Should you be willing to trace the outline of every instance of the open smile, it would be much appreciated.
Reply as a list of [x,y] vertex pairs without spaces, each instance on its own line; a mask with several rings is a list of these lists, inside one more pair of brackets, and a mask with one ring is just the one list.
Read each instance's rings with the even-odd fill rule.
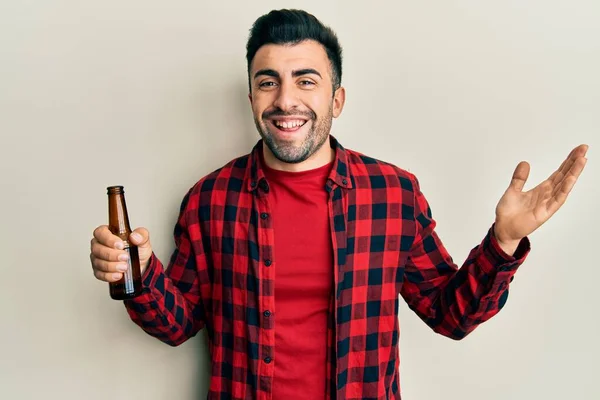
[[269,122],[279,131],[285,133],[294,133],[299,131],[309,120],[303,119],[293,118],[289,118],[281,119],[277,118],[275,119],[270,119]]

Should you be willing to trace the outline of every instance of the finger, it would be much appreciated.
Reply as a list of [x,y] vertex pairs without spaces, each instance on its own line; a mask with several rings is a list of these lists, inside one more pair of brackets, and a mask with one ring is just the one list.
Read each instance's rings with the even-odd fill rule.
[[569,194],[573,188],[577,179],[573,176],[569,176],[562,184],[559,191],[552,197],[548,203],[548,211],[551,215],[558,211],[566,201]]
[[119,273],[109,273],[97,270],[94,270],[94,276],[99,280],[106,282],[115,282],[121,279],[123,274]]
[[122,273],[127,271],[128,267],[127,262],[112,262],[97,258],[92,255],[91,254],[92,266],[94,270],[98,270],[104,272],[117,272]]
[[583,171],[587,163],[587,158],[583,157],[580,157],[580,158],[576,160],[572,168],[570,169],[569,174],[575,177],[575,178],[579,178],[579,177]]
[[136,229],[135,229],[130,236],[130,238],[131,242],[139,247],[146,247],[150,245],[149,237],[149,233],[147,229],[141,227]]
[[522,191],[525,184],[529,176],[530,171],[530,167],[529,163],[523,161],[518,164],[515,170],[511,179],[510,188],[514,189],[518,191]]
[[97,259],[114,262],[121,261],[127,261],[128,257],[127,253],[123,250],[119,250],[103,245],[97,241],[92,244],[91,254]]
[[111,232],[106,225],[102,225],[94,230],[94,238],[101,244],[110,248],[123,249],[124,245],[122,240]]
[[589,149],[589,145],[585,144],[580,144],[576,149],[578,156],[585,157]]
[[584,157],[579,157],[575,162],[573,166],[563,180],[560,185],[557,186],[553,192],[551,200],[548,205],[549,211],[555,212],[565,203],[568,196],[584,169],[588,159]]
[[571,167],[577,158],[581,157],[585,157],[589,147],[588,145],[582,144],[572,149],[568,156],[563,162],[557,171],[552,174],[549,179],[551,180],[553,184],[557,184],[564,179],[564,176]]
[[575,152],[576,149],[573,149],[567,158],[563,161],[561,165],[549,178],[549,179],[553,184],[557,185],[564,177],[565,173],[570,167],[572,163],[572,157]]
[[557,183],[553,191],[553,196],[557,194],[561,188],[563,184],[568,178],[573,177],[577,180],[580,175],[585,167],[587,160],[585,157],[580,157],[575,160],[569,169],[563,176],[561,181]]

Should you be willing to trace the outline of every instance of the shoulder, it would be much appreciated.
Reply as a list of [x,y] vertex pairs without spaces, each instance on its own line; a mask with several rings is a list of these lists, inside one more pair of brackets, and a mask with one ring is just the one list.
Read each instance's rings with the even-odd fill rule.
[[231,191],[241,193],[248,171],[248,165],[251,154],[245,154],[231,160],[222,166],[203,176],[190,188],[184,197],[182,207],[198,208],[202,204],[207,204],[212,201],[214,192],[224,192]]
[[399,186],[405,190],[414,191],[418,190],[418,179],[413,173],[390,162],[375,158],[351,149],[345,149],[347,155],[350,173],[355,181],[358,188],[367,186],[372,188],[381,187]]

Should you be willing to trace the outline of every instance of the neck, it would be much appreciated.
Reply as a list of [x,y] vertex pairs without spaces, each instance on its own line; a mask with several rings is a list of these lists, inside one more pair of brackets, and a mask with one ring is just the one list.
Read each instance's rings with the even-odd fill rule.
[[306,160],[299,163],[289,163],[283,162],[275,157],[267,145],[263,141],[263,154],[266,165],[272,169],[291,172],[300,172],[318,168],[332,162],[335,158],[335,150],[330,145],[329,137],[320,148]]

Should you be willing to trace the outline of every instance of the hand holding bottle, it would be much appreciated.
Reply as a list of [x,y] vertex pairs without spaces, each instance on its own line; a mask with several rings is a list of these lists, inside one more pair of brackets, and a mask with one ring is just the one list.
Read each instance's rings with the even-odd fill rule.
[[140,294],[142,285],[141,278],[149,263],[152,252],[148,231],[143,228],[139,228],[134,231],[131,230],[122,186],[108,187],[109,207],[109,224],[97,227],[94,231],[91,246],[90,258],[95,277],[99,280],[109,282],[110,296],[117,301],[135,297]]
[[[96,278],[102,281],[109,282],[119,281],[126,270],[129,256],[124,248],[124,244],[120,237],[111,233],[107,225],[101,225],[95,229],[93,235],[94,237],[91,242],[91,252],[90,256],[92,265]],[[138,246],[141,274],[147,268],[152,252],[148,231],[144,228],[138,228],[131,233],[129,241],[133,244]]]

